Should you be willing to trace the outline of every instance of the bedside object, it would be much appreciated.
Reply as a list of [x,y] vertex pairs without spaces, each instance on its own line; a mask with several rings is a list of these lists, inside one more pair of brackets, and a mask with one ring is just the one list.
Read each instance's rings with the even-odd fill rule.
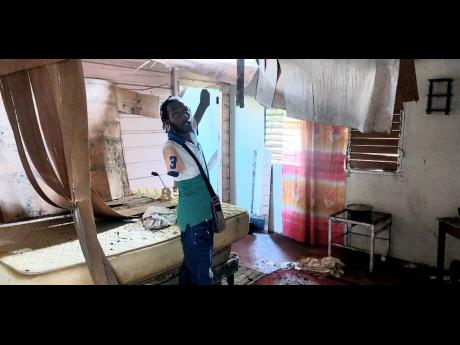
[[[347,209],[345,209],[329,216],[328,233],[328,256],[331,256],[332,252],[332,246],[340,247],[369,253],[369,273],[373,272],[374,263],[375,241],[380,240],[386,241],[386,256],[382,256],[382,260],[390,255],[390,246],[392,219],[392,215],[387,213],[377,212],[373,211],[371,206],[367,205],[353,206],[348,204]],[[351,246],[351,235],[364,236],[369,238],[369,250],[365,250]],[[345,239],[344,244],[334,243],[337,238],[332,238],[332,224],[342,224],[344,228],[344,232],[339,236]],[[358,225],[367,228],[369,234],[365,234],[352,231],[354,226]],[[356,219],[356,213],[352,216],[349,212],[365,212],[365,216],[366,220],[362,220],[363,215],[358,215],[359,220]],[[386,237],[378,236],[382,233],[386,233]],[[348,210],[350,206],[353,210],[352,211]]]
[[349,218],[353,220],[360,221],[370,221],[371,217],[371,212],[373,208],[372,206],[364,204],[349,204],[346,209],[349,211]]
[[455,238],[460,239],[460,217],[443,217],[438,219],[439,223],[438,232],[438,237],[437,260],[437,277],[438,281],[443,281],[444,271],[445,249],[446,234],[448,234]]

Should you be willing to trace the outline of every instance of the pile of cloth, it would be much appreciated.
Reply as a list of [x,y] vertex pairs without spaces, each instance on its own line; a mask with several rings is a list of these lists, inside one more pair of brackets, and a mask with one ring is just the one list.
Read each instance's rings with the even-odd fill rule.
[[329,274],[337,278],[341,277],[344,273],[342,269],[345,265],[342,261],[336,258],[328,256],[321,259],[311,258],[310,257],[302,259],[295,263],[295,269],[323,275],[327,275]]
[[158,206],[151,206],[146,210],[141,219],[141,222],[145,229],[152,231],[160,230],[160,229],[176,224],[177,219],[176,210]]

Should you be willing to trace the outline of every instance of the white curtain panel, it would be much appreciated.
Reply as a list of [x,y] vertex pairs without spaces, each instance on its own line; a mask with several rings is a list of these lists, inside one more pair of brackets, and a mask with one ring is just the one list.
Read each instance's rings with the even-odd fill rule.
[[362,132],[390,132],[391,128],[399,70],[399,59],[278,59],[281,73],[273,91],[273,72],[267,73],[259,72],[258,82],[260,95],[255,97],[267,103],[267,94],[274,92],[271,106],[285,109],[288,117],[358,129]]

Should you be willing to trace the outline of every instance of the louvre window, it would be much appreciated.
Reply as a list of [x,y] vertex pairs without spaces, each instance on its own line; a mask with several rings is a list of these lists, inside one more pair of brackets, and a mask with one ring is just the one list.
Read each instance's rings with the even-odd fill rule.
[[276,109],[266,109],[265,116],[265,147],[272,152],[272,163],[281,163],[281,159],[283,147],[283,139],[285,112],[284,110]]
[[405,113],[401,112],[401,115],[394,115],[390,133],[362,133],[355,129],[351,129],[350,134],[350,139],[348,149],[348,155],[347,164],[349,169],[373,171],[398,172],[400,161],[402,130],[402,117]]

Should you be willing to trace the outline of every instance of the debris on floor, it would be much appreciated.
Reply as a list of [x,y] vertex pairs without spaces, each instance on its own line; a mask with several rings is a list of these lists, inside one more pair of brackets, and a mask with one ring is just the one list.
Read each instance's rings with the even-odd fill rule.
[[295,263],[295,269],[324,275],[328,275],[329,274],[335,277],[340,278],[345,273],[342,269],[345,265],[341,260],[330,256],[319,259],[309,257],[302,259]]
[[176,211],[174,209],[170,209],[165,207],[157,206],[151,206],[146,210],[141,219],[141,222],[145,229],[153,231],[161,229],[175,224],[177,219]]
[[261,263],[265,265],[270,266],[276,267],[278,266],[277,263],[273,262],[275,261],[267,260],[261,260]]
[[294,268],[295,266],[295,262],[282,262],[279,266],[280,268],[284,270],[288,270]]
[[[237,285],[251,285],[256,281],[262,277],[266,275],[266,274],[251,268],[249,268],[239,265],[238,271],[235,273],[234,278],[234,284]],[[222,282],[222,285],[228,285],[228,282],[225,278]]]

